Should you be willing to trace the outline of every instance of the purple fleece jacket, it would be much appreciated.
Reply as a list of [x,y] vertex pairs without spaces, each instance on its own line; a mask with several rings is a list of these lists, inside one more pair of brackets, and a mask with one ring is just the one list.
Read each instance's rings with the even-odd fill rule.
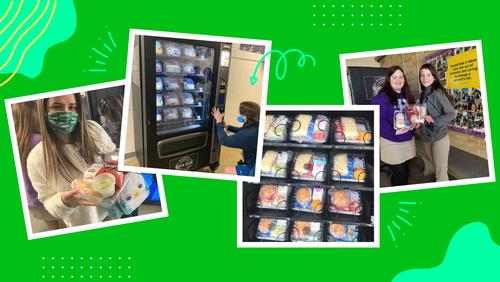
[[395,92],[398,97],[398,105],[394,106],[390,103],[389,97],[385,93],[381,92],[371,99],[371,105],[380,105],[380,133],[381,137],[394,142],[404,142],[408,141],[412,139],[414,134],[414,130],[409,130],[406,134],[396,135],[396,131],[394,128],[394,114],[395,110],[404,108],[404,106],[408,104],[402,93]]
[[[25,187],[27,198],[29,208],[30,207],[40,207],[44,205],[39,201],[38,196],[38,194],[34,189],[28,175],[27,169],[26,167],[22,169],[22,170]],[[41,135],[37,134],[33,134],[30,141],[30,148],[31,150],[42,140]]]

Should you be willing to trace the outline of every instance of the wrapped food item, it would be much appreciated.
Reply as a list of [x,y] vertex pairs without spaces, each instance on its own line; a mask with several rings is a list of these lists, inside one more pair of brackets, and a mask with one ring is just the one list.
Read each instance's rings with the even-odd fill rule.
[[327,241],[332,242],[357,242],[358,240],[358,227],[355,225],[346,225],[334,223],[329,223]]
[[323,181],[325,177],[326,171],[327,155],[320,153],[316,154],[309,151],[303,151],[296,156],[294,167],[292,171],[292,178],[297,179],[301,179],[315,181]]
[[261,165],[261,176],[273,177],[280,178],[286,178],[286,170],[288,162],[293,158],[293,152],[289,151],[285,151],[277,152],[272,150],[268,150],[264,155]]
[[166,77],[162,79],[167,90],[179,90],[180,88],[180,86],[178,80],[175,78]]
[[274,116],[272,115],[266,115],[265,118],[264,128],[264,132],[267,132],[268,131],[272,121],[274,118]]
[[181,55],[181,51],[180,46],[174,43],[168,42],[163,44],[165,54],[168,56],[175,57],[180,57]]
[[[359,144],[369,144],[372,140],[372,136],[368,121],[363,118],[347,118],[341,117],[343,118],[338,118],[334,120],[335,128],[334,137],[336,142],[344,143]],[[350,124],[350,128],[354,119],[354,121],[357,134],[353,132],[348,133],[344,132],[344,126],[343,122],[345,120]]]
[[163,102],[162,95],[160,94],[156,94],[156,106],[163,106]]
[[364,160],[363,155],[359,154],[354,154],[338,153],[333,155],[332,160],[333,165],[332,174],[332,179],[338,181],[364,182],[366,177],[365,164]]
[[173,60],[168,60],[164,62],[165,68],[167,72],[176,73],[180,73],[181,71],[181,69],[178,62]]
[[299,174],[307,174],[309,170],[309,164],[313,155],[313,153],[309,151],[306,151],[299,153],[295,161],[295,165],[293,170]]
[[156,60],[156,73],[161,73],[163,70],[162,64],[160,60]]
[[[287,117],[283,115],[279,115],[281,116],[266,116],[266,128],[268,128],[264,130],[265,134],[264,135],[264,140],[267,141],[285,141],[287,132],[286,131],[287,127],[287,123],[289,123],[289,121]],[[269,125],[268,123],[268,117],[272,117],[270,118]]]
[[163,111],[167,121],[169,121],[178,120],[179,118],[178,110],[174,108],[175,109],[164,109]]
[[195,89],[195,85],[192,79],[187,78],[183,78],[182,81],[183,89],[189,91],[189,90],[193,90]]
[[194,118],[193,117],[193,113],[191,108],[181,108],[182,117],[186,119]]
[[184,72],[184,73],[189,74],[194,74],[194,67],[192,63],[188,61],[181,61],[180,63]]
[[295,221],[293,224],[291,240],[295,242],[299,241],[308,242],[318,242],[322,241],[323,231],[323,227],[320,222],[300,221]]
[[190,93],[182,93],[181,95],[181,99],[183,104],[190,104],[188,105],[194,104],[194,102],[193,95]]
[[[422,116],[422,110],[421,104],[417,103],[419,104],[406,105],[405,107],[406,113],[406,120],[414,124],[420,123],[424,123],[426,121],[422,118],[425,116],[425,112]],[[426,110],[423,111],[426,112]]]
[[343,128],[343,132],[347,140],[348,139],[357,139],[358,137],[358,131],[356,126],[356,122],[354,118],[346,117],[341,117],[341,120]]
[[257,208],[266,208],[275,209],[286,210],[287,206],[287,200],[291,190],[290,186],[262,185],[259,192],[259,196],[257,202]]
[[161,55],[163,55],[163,50],[161,42],[157,41],[155,43],[156,54]]
[[80,179],[75,179],[71,184],[72,189],[77,189],[78,191],[78,195],[79,195],[86,200],[91,201],[98,204],[102,201],[103,198],[98,191],[95,190],[92,186],[92,182]]
[[163,83],[161,78],[157,77],[156,80],[156,90],[161,90],[165,89],[163,87]]
[[405,111],[401,111],[395,110],[394,113],[394,129],[397,130],[407,128],[406,121],[406,116],[404,112]]
[[320,115],[315,115],[311,116],[307,115],[299,115],[295,118],[293,129],[291,133],[290,140],[298,142],[313,143],[318,144],[326,142],[328,134],[330,120],[326,116]]
[[285,241],[287,236],[287,232],[289,221],[285,219],[279,219],[261,218],[259,222],[258,228],[256,236],[259,239],[268,240],[281,241]]
[[84,180],[92,182],[96,176],[97,172],[103,167],[103,164],[97,163],[93,164],[84,172]]
[[291,134],[292,137],[306,137],[309,124],[311,121],[313,117],[309,115],[300,114],[295,118]]
[[361,193],[357,191],[348,190],[340,189],[331,189],[327,192],[330,196],[330,202],[329,211],[333,213],[338,213],[356,215],[361,215],[362,211],[361,198]]
[[183,56],[190,58],[195,58],[196,56],[196,51],[193,47],[192,45],[182,45],[182,52]]
[[164,94],[165,105],[170,106],[176,105],[180,105],[179,98],[177,94],[175,93],[166,93],[168,94]]
[[157,122],[161,122],[162,121],[162,117],[160,111],[157,110],[156,113],[156,120]]
[[292,208],[294,210],[309,212],[314,213],[320,213],[323,211],[325,196],[326,194],[324,189],[322,188],[296,187],[295,192],[294,204]]

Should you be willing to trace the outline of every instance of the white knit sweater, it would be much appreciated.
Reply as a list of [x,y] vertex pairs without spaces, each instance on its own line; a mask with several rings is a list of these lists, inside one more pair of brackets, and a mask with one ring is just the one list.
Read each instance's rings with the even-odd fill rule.
[[[108,215],[107,210],[100,206],[79,206],[75,208],[67,207],[62,201],[61,196],[62,192],[68,191],[72,190],[71,185],[59,172],[56,177],[50,184],[46,184],[45,165],[45,161],[43,157],[43,140],[36,146],[35,146],[29,155],[27,161],[28,174],[34,188],[37,191],[39,200],[43,203],[48,212],[57,218],[63,218],[68,226],[75,226],[100,222]],[[99,151],[105,154],[113,151],[116,147],[103,129],[98,124],[93,121],[88,121],[91,134],[99,140],[96,144]],[[83,173],[89,168],[91,164],[86,164],[82,161],[78,150],[82,148],[78,141],[76,144],[70,144],[64,145],[64,150],[67,150],[70,160],[79,166],[82,174],[76,179],[83,179]]]

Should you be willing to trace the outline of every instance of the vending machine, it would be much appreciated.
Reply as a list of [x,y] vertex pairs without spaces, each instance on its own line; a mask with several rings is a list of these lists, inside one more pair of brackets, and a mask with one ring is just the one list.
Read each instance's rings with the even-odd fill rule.
[[181,170],[195,170],[208,166],[214,172],[219,165],[220,149],[215,121],[210,111],[214,106],[224,112],[227,93],[232,44],[228,43],[147,36],[135,36],[131,94],[133,106],[135,144],[136,154],[141,167],[145,167]]

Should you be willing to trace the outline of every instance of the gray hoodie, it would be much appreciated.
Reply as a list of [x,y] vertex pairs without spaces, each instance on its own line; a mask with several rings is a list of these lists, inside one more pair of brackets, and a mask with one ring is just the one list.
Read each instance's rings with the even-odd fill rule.
[[443,138],[448,135],[447,124],[453,120],[456,115],[455,110],[450,102],[446,96],[439,90],[432,91],[430,86],[424,90],[424,102],[426,102],[427,110],[427,115],[429,115],[433,118],[434,122],[434,130],[432,131],[425,125],[421,126],[421,141],[427,143],[439,141]]

